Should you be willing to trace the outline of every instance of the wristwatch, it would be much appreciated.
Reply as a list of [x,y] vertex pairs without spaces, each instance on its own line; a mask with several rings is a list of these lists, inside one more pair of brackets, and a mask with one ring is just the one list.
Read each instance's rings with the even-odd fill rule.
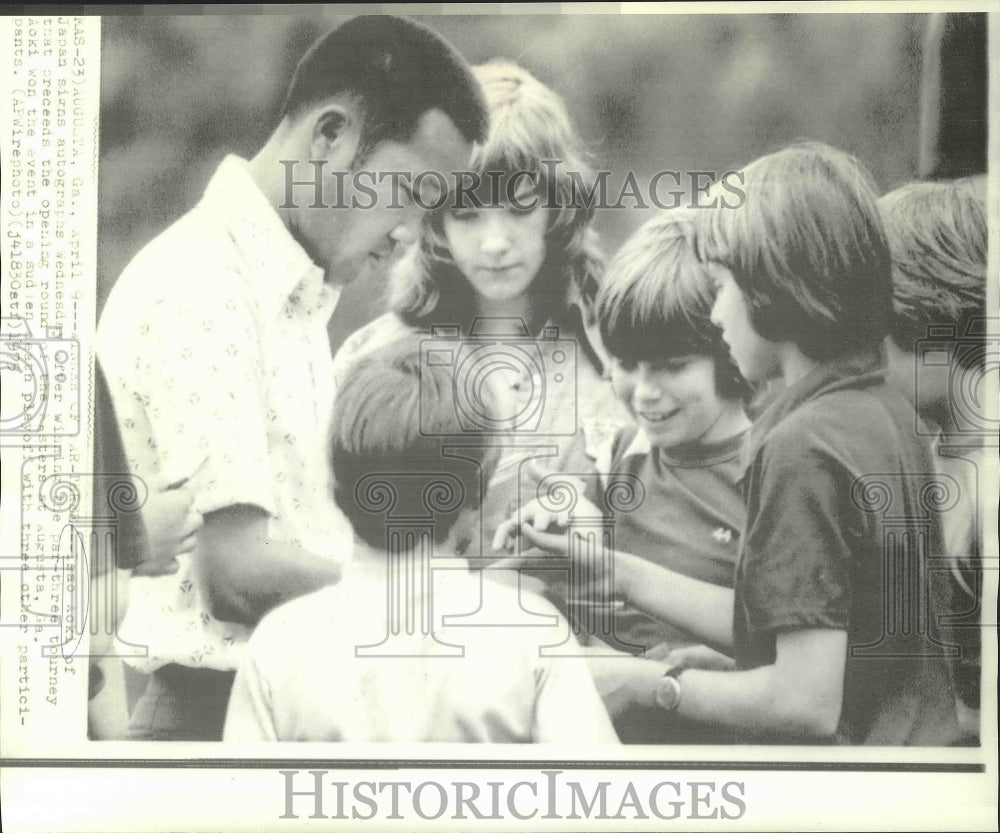
[[670,666],[658,683],[655,692],[655,700],[657,705],[664,710],[673,711],[678,708],[681,697],[681,685],[679,679],[680,675],[687,669],[683,666]]

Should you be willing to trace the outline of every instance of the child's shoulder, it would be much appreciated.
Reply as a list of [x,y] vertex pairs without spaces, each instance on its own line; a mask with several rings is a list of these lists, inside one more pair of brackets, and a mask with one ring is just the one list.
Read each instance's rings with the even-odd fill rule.
[[544,586],[541,581],[529,575],[515,573],[509,569],[493,570],[487,565],[481,568],[475,564],[476,559],[470,559],[470,570],[440,570],[435,578],[433,591],[436,605],[450,605],[452,600],[456,600],[459,608],[468,608],[470,599],[474,599],[482,592],[490,598],[491,602],[501,608],[515,610],[524,609],[544,615],[558,615],[557,608],[542,596]]
[[650,450],[649,443],[644,441],[644,437],[640,433],[638,427],[634,424],[619,426],[610,444],[612,466],[618,464],[627,456],[648,454]]
[[817,432],[835,432],[853,435],[860,441],[873,434],[881,433],[895,421],[909,419],[913,412],[912,406],[900,393],[887,382],[883,380],[871,384],[855,386],[847,386],[826,392],[804,403],[790,413],[783,423],[787,423],[786,429],[801,432],[805,427]]
[[[538,667],[549,663],[539,649],[543,645],[556,642],[566,632],[568,625],[563,615],[553,603],[541,595],[543,588],[541,580],[533,576],[504,571],[510,578],[488,569],[465,571],[441,570],[443,580],[435,579],[433,601],[436,621],[441,616],[440,633],[445,640],[465,645],[470,656],[493,656],[499,661]],[[463,625],[461,616],[474,613],[477,598],[487,605],[494,626],[472,627]]]
[[845,387],[813,398],[788,413],[768,431],[765,444],[765,454],[773,461],[784,461],[791,466],[820,458],[837,460],[853,469],[860,469],[903,454],[917,453],[920,442],[913,429],[914,413],[908,402],[893,388],[884,382],[863,387]]
[[342,593],[338,585],[330,585],[307,594],[285,602],[269,611],[260,621],[251,636],[251,641],[260,642],[270,639],[285,639],[290,631],[303,632],[314,632],[315,626],[328,612],[336,609]]

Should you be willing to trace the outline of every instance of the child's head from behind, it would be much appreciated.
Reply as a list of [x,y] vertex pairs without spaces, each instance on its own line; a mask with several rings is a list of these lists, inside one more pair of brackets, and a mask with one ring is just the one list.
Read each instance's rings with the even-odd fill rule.
[[330,459],[334,480],[334,500],[352,523],[356,535],[369,545],[381,549],[386,546],[387,521],[406,517],[433,520],[433,538],[438,545],[447,539],[464,511],[480,509],[484,490],[496,466],[496,451],[481,444],[467,443],[460,456],[449,456],[443,439],[461,433],[456,408],[452,367],[423,361],[418,337],[407,337],[380,354],[360,360],[339,388],[330,434]]
[[592,176],[581,144],[560,97],[519,65],[506,61],[494,61],[474,68],[490,112],[491,126],[486,143],[476,146],[470,168],[481,187],[459,190],[447,206],[426,216],[418,256],[406,260],[394,271],[391,306],[411,323],[464,323],[492,302],[530,296],[534,307],[550,314],[564,307],[570,282],[582,286],[601,267],[601,258],[590,223],[593,213],[578,197],[579,183],[589,183]]
[[[949,408],[955,374],[967,371],[980,374],[985,366],[985,348],[987,226],[985,205],[972,189],[956,183],[928,182],[908,184],[881,197],[879,203],[893,259],[893,298],[894,314],[889,343],[890,372],[895,383],[909,395],[923,415],[941,424],[944,410]],[[950,363],[928,363],[916,355],[922,339],[928,348],[950,353]]]
[[756,381],[780,376],[774,345],[790,343],[811,361],[826,361],[863,347],[878,345],[888,332],[891,320],[891,264],[885,232],[877,210],[874,183],[858,159],[823,144],[810,143],[792,146],[759,159],[743,169],[745,201],[737,207],[728,207],[720,200],[719,207],[701,211],[698,223],[698,250],[720,287],[713,316],[746,378]]
[[615,391],[654,446],[670,448],[727,439],[725,417],[742,414],[742,404],[751,392],[733,363],[719,333],[708,317],[713,303],[713,287],[694,250],[694,228],[690,214],[671,210],[646,223],[623,244],[610,262],[595,303],[602,343],[611,358],[611,374]]

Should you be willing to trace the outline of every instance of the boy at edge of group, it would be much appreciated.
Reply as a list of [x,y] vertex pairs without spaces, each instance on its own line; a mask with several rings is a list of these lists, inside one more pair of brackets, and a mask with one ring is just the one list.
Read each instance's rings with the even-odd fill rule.
[[[706,209],[698,221],[698,250],[718,288],[712,316],[743,376],[752,384],[779,378],[784,388],[754,423],[747,443],[743,484],[747,512],[732,590],[691,578],[620,551],[614,556],[614,590],[645,610],[691,632],[736,658],[736,671],[719,671],[630,660],[591,666],[607,704],[616,697],[740,732],[748,741],[938,746],[952,744],[958,736],[955,696],[949,665],[954,650],[939,633],[938,615],[948,609],[927,569],[927,558],[942,552],[940,524],[924,488],[935,472],[930,446],[914,433],[912,406],[888,383],[883,343],[892,319],[891,258],[870,177],[855,158],[823,144],[803,144],[765,156],[744,169],[746,201],[739,209]],[[519,532],[535,545],[566,551],[569,537],[522,523]],[[921,620],[899,622],[907,614]]]
[[[340,583],[282,605],[264,618],[253,634],[233,686],[224,732],[224,740],[416,742],[618,743],[617,737],[584,661],[579,656],[543,657],[537,629],[448,626],[447,616],[471,613],[489,580],[453,554],[477,525],[484,489],[497,463],[497,450],[465,442],[457,457],[448,455],[441,438],[458,433],[451,368],[422,363],[417,336],[383,353],[359,361],[339,391],[331,433],[330,458],[335,477],[334,499],[353,524],[355,536],[353,556]],[[386,535],[394,520],[432,518],[432,541],[404,534],[398,551]],[[494,602],[526,603],[558,624],[558,612],[541,598],[518,595],[517,588],[499,584],[489,591]],[[414,620],[402,612],[393,637],[387,604],[396,587]],[[393,564],[405,574],[410,567],[420,578],[400,586]],[[428,612],[432,625],[416,627]]]
[[890,381],[912,401],[920,421],[918,431],[934,438],[935,460],[955,501],[941,514],[952,599],[948,631],[961,650],[953,665],[964,745],[979,745],[983,610],[996,610],[995,596],[985,591],[984,559],[998,527],[996,501],[979,499],[985,485],[1000,482],[997,437],[989,416],[996,413],[996,395],[968,396],[964,392],[977,390],[988,374],[987,285],[988,224],[982,183],[972,180],[921,182],[907,184],[881,197],[878,203],[893,257],[894,323],[886,343]]

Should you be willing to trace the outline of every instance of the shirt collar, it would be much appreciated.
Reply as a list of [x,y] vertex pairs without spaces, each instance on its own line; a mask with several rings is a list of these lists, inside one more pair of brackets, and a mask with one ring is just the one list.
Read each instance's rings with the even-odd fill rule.
[[[666,465],[673,467],[688,467],[693,468],[710,466],[734,457],[742,448],[749,431],[743,431],[737,434],[717,442],[705,444],[694,444],[686,448],[678,449],[656,449],[655,451]],[[634,436],[623,454],[622,459],[636,455],[649,455],[654,453],[654,449],[643,431],[637,428]]]
[[864,388],[884,381],[887,376],[887,361],[884,347],[880,344],[849,352],[832,360],[819,364],[791,386],[780,392],[767,408],[759,416],[750,430],[744,457],[747,469],[753,463],[771,431],[791,413],[812,399],[838,390]]
[[249,268],[245,276],[262,310],[275,317],[288,305],[302,308],[308,312],[333,311],[340,290],[325,284],[323,270],[314,263],[302,247],[293,237],[254,180],[247,161],[232,154],[224,159],[208,184],[201,204],[213,218],[221,222],[244,257]]

